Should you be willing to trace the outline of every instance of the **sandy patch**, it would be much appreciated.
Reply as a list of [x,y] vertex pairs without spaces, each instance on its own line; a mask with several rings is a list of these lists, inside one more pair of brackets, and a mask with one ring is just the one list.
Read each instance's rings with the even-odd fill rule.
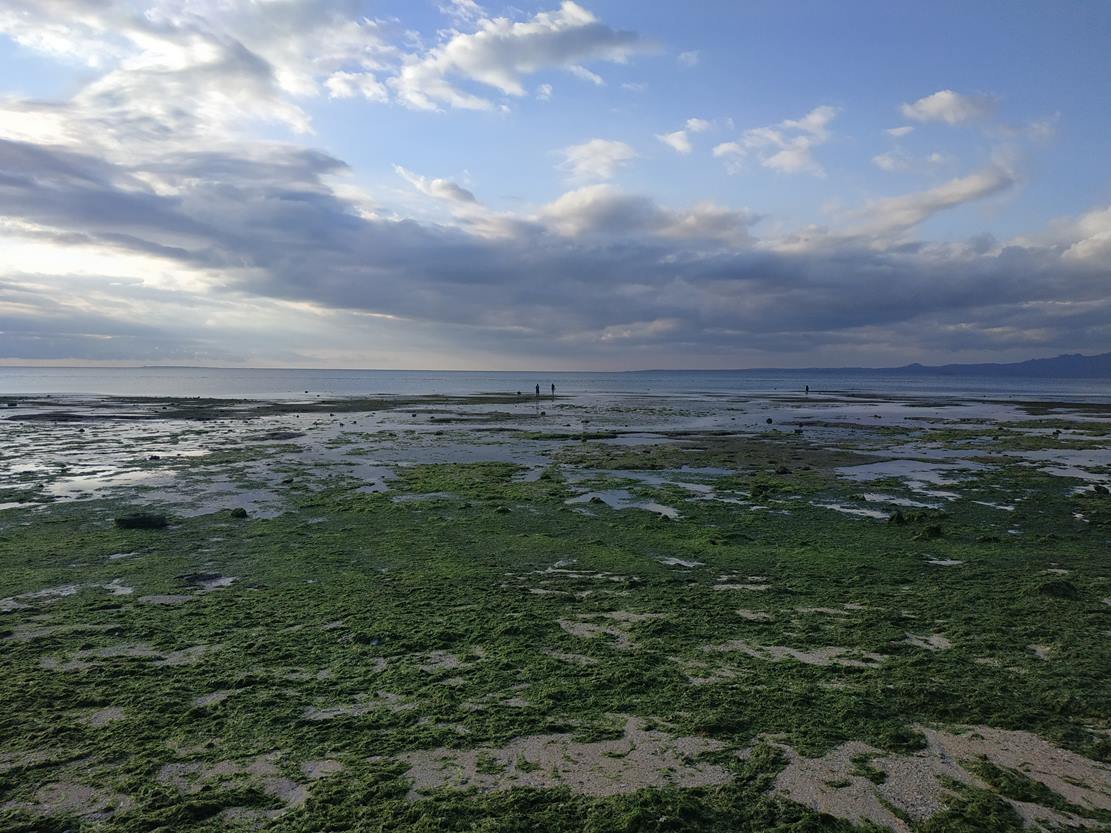
[[206,785],[217,784],[225,788],[233,787],[238,783],[256,784],[263,792],[290,808],[301,806],[308,799],[308,789],[301,784],[282,775],[277,763],[280,759],[280,753],[271,753],[244,761],[223,761],[213,764],[198,761],[166,764],[161,767],[158,778],[184,794],[194,794],[201,791]]
[[[593,639],[605,636],[612,637],[614,647],[620,650],[629,650],[634,647],[634,643],[625,625],[662,618],[664,614],[650,613],[637,613],[621,610],[577,615],[575,619],[559,619],[558,624],[567,633],[578,638]],[[600,624],[596,622],[586,621],[592,619],[607,619],[620,624]]]
[[97,660],[128,658],[127,659],[150,659],[155,666],[177,666],[194,664],[205,654],[220,647],[200,645],[169,652],[163,652],[155,649],[146,643],[125,643],[93,649],[83,649],[69,654],[64,658],[47,656],[40,659],[40,667],[46,670],[63,671],[78,671],[93,668]]
[[549,788],[566,787],[576,793],[597,796],[623,794],[650,787],[695,787],[722,784],[729,780],[730,774],[721,767],[697,762],[693,759],[702,754],[724,748],[720,742],[698,738],[677,738],[656,730],[647,730],[641,721],[631,717],[626,722],[624,738],[610,741],[576,743],[566,734],[528,736],[515,739],[503,747],[467,750],[433,749],[402,754],[399,759],[409,765],[408,777],[413,784],[409,796],[416,801],[426,791],[438,788],[475,788],[483,792],[506,790],[515,787]]
[[134,588],[123,584],[121,579],[116,578],[107,584],[102,585],[103,589],[108,591],[111,595],[116,596],[130,595],[134,593]]
[[70,782],[53,782],[44,785],[36,791],[33,803],[12,801],[0,806],[0,810],[19,810],[38,816],[78,816],[90,820],[106,820],[118,813],[125,813],[134,807],[134,802],[126,796],[107,789],[101,789]]
[[207,654],[219,648],[219,646],[197,645],[174,651],[165,654],[159,659],[155,660],[152,664],[156,666],[182,666],[195,664]]
[[0,612],[6,613],[31,606],[27,603],[41,602],[51,603],[66,597],[74,595],[79,591],[80,586],[71,584],[18,594],[17,596],[0,599]]
[[551,650],[544,650],[546,655],[563,662],[583,666],[597,665],[600,661],[589,656],[574,653]]
[[223,702],[231,696],[236,693],[235,690],[217,690],[210,693],[197,696],[193,701],[193,705],[199,707],[209,707]]
[[381,709],[397,712],[417,708],[414,704],[403,702],[398,694],[380,691],[375,696],[350,704],[343,704],[325,707],[311,707],[306,709],[303,715],[304,719],[312,721],[324,721],[347,716],[361,716]]
[[868,668],[874,667],[886,659],[883,655],[841,647],[827,646],[809,650],[804,650],[783,646],[769,646],[755,645],[742,640],[734,640],[723,644],[703,646],[703,650],[709,652],[739,652],[755,658],[773,661],[793,660],[807,665],[826,666],[835,665],[847,667]]
[[771,621],[773,617],[769,613],[761,611],[755,611],[743,608],[735,610],[738,616],[749,621]]
[[0,774],[16,769],[33,766],[50,760],[61,753],[45,749],[37,749],[32,751],[16,753],[0,753]]
[[924,636],[915,635],[908,632],[904,641],[913,646],[927,650],[934,651],[951,649],[953,645],[949,639],[940,634],[932,634]]
[[93,728],[101,728],[119,720],[123,720],[126,716],[125,710],[120,707],[107,707],[96,709],[80,712],[76,715],[78,722]]
[[660,563],[666,566],[676,566],[686,568],[693,568],[705,566],[704,562],[692,560],[685,560],[673,557],[659,559]]
[[725,667],[717,667],[705,662],[696,660],[689,660],[678,657],[670,657],[671,660],[679,664],[682,672],[690,683],[697,686],[710,685],[730,680],[736,678],[737,674],[735,670]]
[[338,761],[330,759],[305,761],[301,766],[302,773],[310,780],[317,780],[337,774],[344,770],[343,764]]
[[221,576],[217,575],[198,579],[194,583],[200,588],[200,592],[210,592],[229,587],[237,581],[239,577],[233,576]]
[[[918,727],[927,737],[927,748],[912,755],[890,755],[860,742],[845,743],[820,758],[804,758],[781,746],[791,761],[776,779],[774,790],[815,810],[855,822],[869,822],[903,833],[912,830],[901,815],[919,823],[943,809],[952,794],[946,784],[952,782],[981,787],[988,786],[964,765],[985,756],[998,766],[1020,771],[1026,776],[1045,785],[1075,805],[1091,809],[1111,809],[1111,767],[1055,747],[1032,734],[980,727],[963,735]],[[1028,803],[1011,801],[1012,805],[1028,823],[1095,825],[1080,818]],[[887,775],[879,785],[859,774],[852,759],[868,758],[868,766]]]
[[935,558],[933,559],[927,559],[926,563],[933,566],[952,567],[963,565],[965,562],[960,560]]
[[1053,652],[1053,647],[1048,645],[1035,644],[1031,644],[1026,647],[1035,654],[1037,658],[1044,661],[1049,659]]
[[445,670],[453,670],[461,668],[465,665],[465,662],[455,654],[444,650],[437,650],[429,653],[426,661],[420,664],[418,668],[427,673],[434,673]]
[[567,633],[578,638],[593,639],[604,636],[611,636],[614,641],[614,647],[620,650],[630,650],[633,646],[633,642],[625,630],[614,625],[602,625],[580,621],[564,619],[560,619],[557,624]]

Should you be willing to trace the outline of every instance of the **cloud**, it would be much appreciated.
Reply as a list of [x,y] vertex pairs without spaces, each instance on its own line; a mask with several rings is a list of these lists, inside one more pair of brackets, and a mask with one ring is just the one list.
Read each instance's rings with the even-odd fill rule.
[[943,122],[950,125],[954,125],[974,120],[984,119],[994,112],[997,102],[993,97],[985,95],[965,95],[946,89],[934,93],[911,103],[903,104],[900,109],[904,117],[918,122]]
[[550,101],[553,93],[553,88],[551,84],[544,83],[538,86],[536,90],[536,98],[540,101]]
[[938,152],[933,152],[924,157],[916,158],[899,149],[872,156],[871,162],[875,167],[887,172],[912,172],[923,173],[933,170],[949,161],[948,157]]
[[620,141],[595,138],[582,143],[564,148],[559,153],[565,158],[561,166],[574,180],[604,180],[613,178],[619,170],[637,157],[635,150],[629,145]]
[[910,167],[910,160],[903,154],[896,152],[886,152],[872,157],[872,163],[880,169],[889,172],[899,172],[908,170]]
[[459,88],[458,82],[468,82],[494,89],[505,95],[524,96],[524,78],[545,69],[564,69],[584,77],[601,80],[582,65],[587,61],[624,62],[632,55],[650,48],[636,33],[616,30],[606,25],[577,3],[565,0],[558,10],[538,13],[527,21],[513,21],[507,18],[483,19],[478,22],[478,29],[471,33],[453,32],[445,42],[423,55],[407,55],[398,73],[388,81],[402,102],[415,109],[435,109],[441,105],[465,109],[492,109],[492,102],[484,96]]
[[737,245],[749,241],[749,227],[761,218],[751,212],[727,209],[712,203],[701,203],[683,211],[663,208],[647,197],[627,194],[610,185],[592,185],[568,192],[543,208],[537,218],[540,223],[562,235],[573,237],[592,235],[631,237],[646,235],[668,239],[726,243]]
[[[1040,352],[1105,344],[1111,307],[1105,292],[1111,209],[1099,208],[1059,226],[1046,241],[928,243],[905,238],[908,229],[939,212],[1001,192],[1014,177],[992,168],[919,193],[877,201],[845,231],[816,236],[808,247],[785,238],[752,236],[757,214],[708,204],[673,209],[604,184],[574,189],[527,215],[507,218],[502,236],[367,213],[332,182],[345,166],[327,155],[271,144],[115,164],[88,152],[0,142],[0,215],[10,218],[0,229],[0,267],[7,276],[3,330],[35,335],[4,338],[5,354],[28,358],[87,357],[115,358],[288,356],[287,361],[368,361],[359,344],[398,345],[439,344],[439,356],[497,356],[571,364],[807,363],[816,352],[871,363],[971,350]],[[19,277],[28,265],[44,267],[36,245],[77,267],[95,255],[120,264],[110,278],[98,278],[99,264],[81,274]],[[127,331],[128,320],[147,322],[155,331]],[[877,247],[877,235],[902,242]]]
[[700,60],[700,52],[697,50],[692,50],[679,53],[676,60],[681,65],[687,67],[693,67],[699,64]]
[[670,133],[662,134],[656,134],[657,139],[682,155],[686,155],[692,152],[693,148],[689,138],[689,134],[705,132],[710,129],[712,125],[709,121],[699,118],[689,118],[685,124],[684,128]]
[[481,19],[486,15],[483,8],[473,0],[449,0],[449,2],[440,4],[439,9],[444,14],[459,22],[469,22]]
[[361,73],[335,72],[324,81],[330,97],[343,99],[352,98],[359,95],[370,101],[385,102],[389,100],[389,95],[385,86],[379,82],[373,73]]
[[913,132],[914,128],[913,126],[901,126],[887,129],[884,132],[888,135],[895,138],[901,138],[906,136]]
[[690,154],[693,149],[686,130],[679,130],[671,133],[663,134],[656,134],[656,138],[661,142],[667,145],[677,152],[683,155]]
[[[55,101],[0,98],[0,359],[379,365],[675,366],[840,362],[873,364],[955,354],[1108,349],[1110,316],[1111,208],[1101,205],[1019,238],[930,241],[916,233],[932,217],[1014,190],[1018,176],[1002,162],[923,190],[877,199],[833,217],[832,227],[791,229],[746,208],[703,202],[672,205],[604,183],[637,156],[621,141],[595,139],[564,149],[562,167],[576,180],[569,191],[498,213],[457,183],[397,168],[414,190],[439,202],[434,222],[414,218],[393,188],[367,197],[356,183],[378,170],[351,171],[341,159],[312,148],[311,98],[344,97],[357,101],[420,95],[432,107],[496,108],[501,97],[544,88],[533,75],[625,59],[647,48],[640,37],[611,29],[574,3],[512,22],[454,3],[456,27],[429,49],[394,24],[362,18],[354,0],[275,2],[148,0],[141,6],[122,0],[5,0],[0,25],[17,44],[83,68],[71,95]],[[787,172],[822,173],[816,150],[829,140],[836,109],[827,105],[798,118],[746,131],[714,149],[720,159]],[[708,125],[692,118],[680,128],[688,143]],[[1045,134],[1032,125],[1007,140]]]
[[713,155],[726,161],[727,170],[731,173],[739,173],[743,168],[744,161],[751,155],[756,155],[762,166],[783,173],[808,173],[820,177],[825,175],[824,170],[814,157],[813,150],[829,140],[828,126],[839,112],[838,108],[826,104],[815,108],[799,119],[788,119],[774,126],[749,129],[738,140],[718,144],[713,150]]
[[857,214],[861,224],[856,228],[860,232],[873,235],[889,235],[910,229],[942,211],[997,194],[1014,186],[1017,181],[1014,174],[1000,166],[995,165],[962,177],[956,178],[924,191],[874,201]]
[[430,179],[416,174],[399,165],[394,165],[395,172],[418,191],[427,196],[437,199],[457,203],[472,204],[478,202],[473,193],[453,182],[439,178]]

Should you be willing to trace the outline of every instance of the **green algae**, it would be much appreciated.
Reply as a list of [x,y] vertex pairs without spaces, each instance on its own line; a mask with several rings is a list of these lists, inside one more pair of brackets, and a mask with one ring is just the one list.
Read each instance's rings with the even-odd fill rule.
[[[278,749],[284,777],[301,780],[300,763],[329,756],[345,764],[344,776],[314,783],[308,801],[268,823],[275,830],[849,830],[853,827],[774,796],[769,787],[784,761],[760,742],[772,734],[805,754],[820,754],[849,739],[897,752],[921,747],[916,724],[978,724],[1029,730],[1099,761],[1111,761],[1111,739],[1088,727],[1106,727],[1111,710],[1106,639],[1111,581],[1104,534],[1071,516],[1079,501],[1064,482],[1023,466],[1002,464],[977,478],[978,497],[1023,494],[1022,510],[1005,514],[963,499],[946,506],[943,538],[915,537],[935,512],[905,527],[841,515],[813,504],[816,498],[852,500],[861,485],[839,480],[834,469],[873,460],[852,449],[830,449],[789,433],[757,437],[706,436],[632,447],[569,439],[539,479],[522,482],[520,465],[492,462],[413,465],[399,469],[392,494],[362,494],[346,488],[291,489],[286,511],[276,518],[230,518],[227,512],[184,518],[158,532],[114,528],[110,519],[126,507],[108,499],[0,512],[0,598],[77,583],[74,595],[26,599],[5,619],[0,694],[17,707],[0,718],[0,748],[14,763],[0,774],[0,802],[31,800],[37,785],[52,780],[102,784],[134,798],[137,807],[102,821],[48,820],[16,809],[0,813],[2,829],[225,830],[224,808],[283,809],[283,804],[250,781],[215,782],[186,797],[158,778],[165,763],[242,761]],[[612,738],[623,713],[663,721],[679,735],[715,738],[749,757],[717,756],[735,777],[722,787],[591,798],[562,789],[485,794],[440,791],[425,801],[408,801],[404,769],[392,757],[411,749],[492,745],[531,734],[569,732],[580,738]],[[1014,830],[1015,780],[999,777],[988,791],[967,791],[922,830]],[[734,473],[711,479],[718,493],[757,496],[776,511],[753,511],[665,486],[636,485],[605,472],[670,469],[683,466],[717,466]],[[630,485],[636,495],[680,505],[679,521],[591,504],[587,515],[564,503],[581,489]],[[811,652],[839,645],[849,658],[878,654],[884,660],[865,667],[778,661],[709,648],[734,640]],[[69,711],[121,707],[126,718],[96,729],[71,719]],[[188,577],[200,570],[237,579],[230,587],[202,593]],[[908,634],[943,633],[952,647],[929,651],[908,642]],[[587,638],[560,627],[561,618],[611,628]],[[572,486],[563,467],[586,467],[599,475]],[[220,690],[233,693],[211,705],[197,705],[197,697]],[[197,466],[233,466],[242,459],[231,453]],[[103,588],[117,579],[135,592],[115,597]],[[1038,659],[1030,644],[1053,645],[1052,660]],[[142,602],[155,596],[188,598],[172,605]],[[1067,583],[1076,592],[1047,594],[1042,587]],[[761,611],[766,620],[742,619],[737,608]],[[199,645],[180,665],[159,664]],[[584,656],[593,664],[570,664],[558,656]],[[669,567],[666,558],[700,565]],[[711,672],[717,682],[691,684]],[[1045,572],[1067,568],[1067,580]],[[526,705],[501,705],[515,695]]]

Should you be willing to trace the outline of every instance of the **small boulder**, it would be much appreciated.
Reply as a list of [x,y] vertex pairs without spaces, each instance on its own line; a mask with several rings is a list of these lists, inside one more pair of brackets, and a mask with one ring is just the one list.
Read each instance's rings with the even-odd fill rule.
[[1042,583],[1036,591],[1041,595],[1063,599],[1078,599],[1080,594],[1078,589],[1073,583],[1066,580],[1053,580]]
[[937,524],[930,524],[922,529],[921,531],[914,536],[916,540],[930,540],[939,538],[943,536],[943,531],[941,526]]
[[244,519],[248,517],[248,513],[246,509],[242,507],[237,507],[230,510],[230,514],[231,518]]
[[149,530],[166,528],[169,524],[168,518],[162,514],[141,512],[115,517],[115,525],[122,529],[145,529]]

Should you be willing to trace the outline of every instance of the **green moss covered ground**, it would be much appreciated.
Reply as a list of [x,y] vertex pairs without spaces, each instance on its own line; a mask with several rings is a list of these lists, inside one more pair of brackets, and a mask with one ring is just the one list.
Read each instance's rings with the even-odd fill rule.
[[[781,746],[815,757],[851,740],[905,755],[924,747],[919,725],[981,725],[1030,732],[1094,761],[1111,762],[1111,575],[1107,528],[1111,499],[1005,454],[1032,448],[1031,434],[985,431],[975,459],[986,462],[933,511],[902,507],[898,523],[844,514],[820,504],[868,507],[863,491],[916,497],[898,477],[863,484],[840,477],[835,468],[873,462],[862,453],[911,440],[964,449],[973,435],[962,429],[928,425],[884,434],[864,426],[834,444],[812,427],[746,435],[686,434],[630,446],[544,429],[525,438],[545,445],[548,467],[534,477],[512,462],[447,462],[399,466],[387,492],[367,493],[318,475],[298,461],[298,446],[279,443],[195,458],[194,472],[225,470],[242,487],[267,485],[283,503],[276,517],[234,518],[225,510],[185,517],[158,503],[158,490],[0,510],[0,597],[11,599],[0,626],[0,829],[137,831],[251,828],[297,831],[862,830],[792,801],[772,788],[786,761]],[[674,733],[723,743],[707,760],[732,774],[725,785],[592,796],[561,787],[477,792],[443,789],[412,801],[401,753],[420,749],[497,747],[523,736],[565,733],[583,741],[617,737],[630,714]],[[1021,774],[982,761],[983,787],[956,786],[942,813],[910,823],[921,831],[1022,829],[1012,798],[1075,813],[1098,826],[1111,824],[1111,813],[1074,805]],[[587,489],[615,489],[678,509],[680,518],[569,500]],[[727,471],[685,478],[713,487],[713,499],[681,486],[628,476],[683,467]],[[151,506],[172,516],[167,529],[119,530],[111,518]],[[831,664],[812,664],[769,653],[770,645],[806,652],[842,648]],[[370,432],[341,442],[355,460],[394,440]],[[1108,436],[1090,425],[1069,447],[1106,448]],[[67,803],[42,791],[51,783],[93,789]],[[313,781],[302,765],[325,759],[343,770]],[[263,481],[243,464],[259,462],[282,477]],[[172,777],[174,764],[194,767],[186,788]],[[861,776],[884,780],[865,757]],[[587,637],[560,622],[596,626]],[[26,595],[68,586],[68,595]],[[280,785],[304,787],[292,801]],[[914,644],[937,636],[945,648]]]

